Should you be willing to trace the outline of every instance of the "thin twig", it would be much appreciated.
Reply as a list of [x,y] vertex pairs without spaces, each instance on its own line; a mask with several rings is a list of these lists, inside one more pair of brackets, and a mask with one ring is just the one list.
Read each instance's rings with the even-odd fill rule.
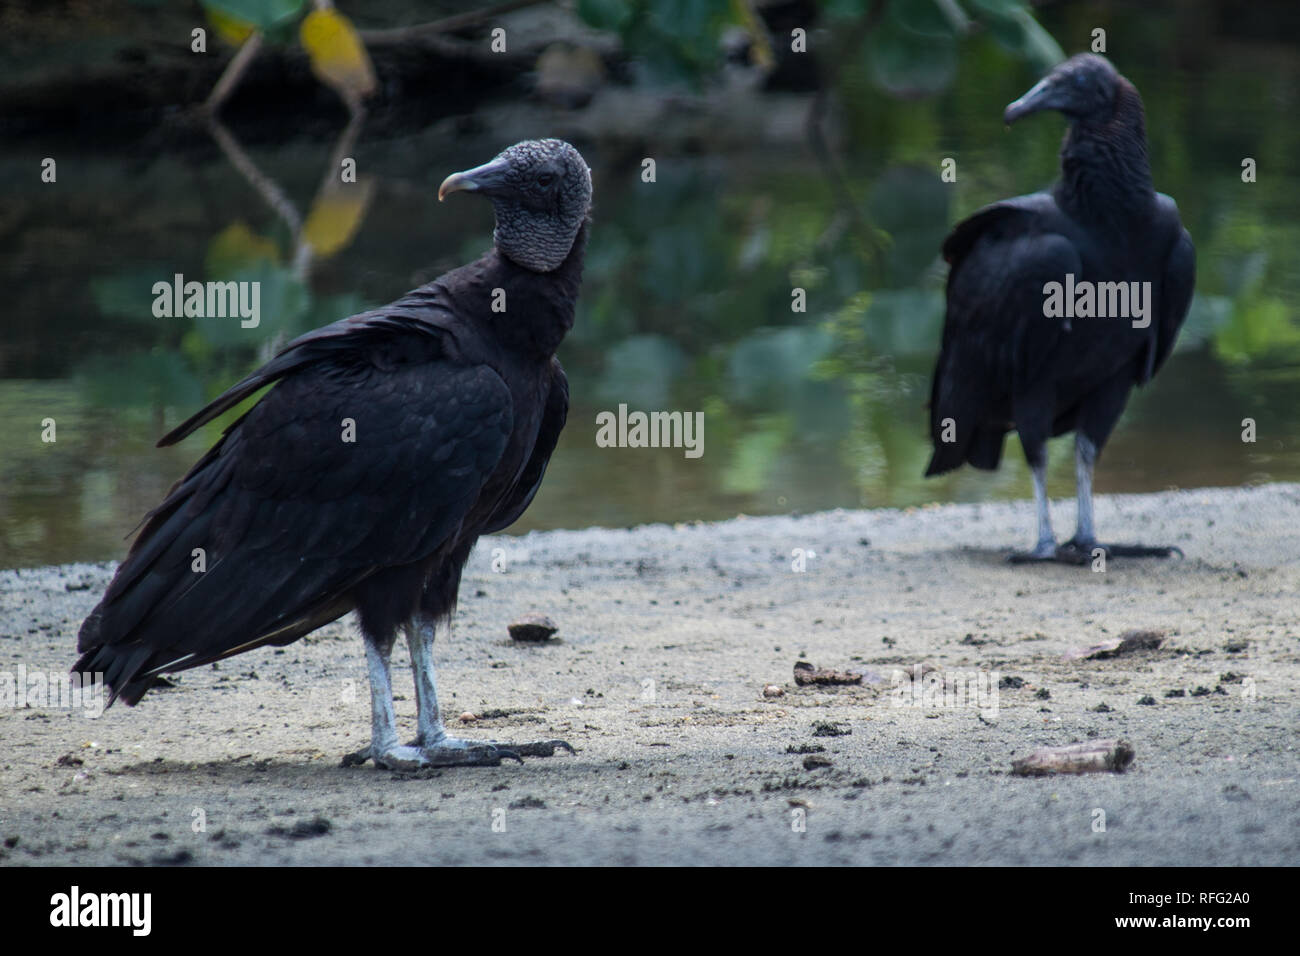
[[222,150],[232,164],[290,229],[295,243],[302,227],[302,216],[278,184],[260,171],[221,122],[214,116],[209,119],[208,128]]
[[260,31],[255,31],[241,45],[218,80],[204,104],[204,109],[214,117],[221,105],[239,82],[250,63],[260,49],[263,38]]

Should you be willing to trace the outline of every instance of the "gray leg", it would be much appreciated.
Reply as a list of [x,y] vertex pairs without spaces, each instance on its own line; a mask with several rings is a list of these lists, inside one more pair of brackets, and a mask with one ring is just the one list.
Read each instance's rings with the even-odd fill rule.
[[442,721],[437,696],[433,649],[436,622],[430,617],[417,613],[405,627],[412,663],[417,699],[419,736],[413,744],[419,747],[431,765],[456,764],[498,764],[502,758],[519,759],[523,756],[553,756],[557,747],[573,752],[573,748],[565,742],[558,740],[524,743],[475,742],[448,735]]
[[423,746],[436,745],[448,737],[442,723],[437,694],[435,667],[433,661],[433,647],[435,632],[435,622],[417,614],[406,626],[406,635],[412,664],[418,712],[418,735],[416,743]]
[[1045,455],[1043,462],[1035,466],[1032,471],[1037,513],[1038,539],[1033,554],[1044,557],[1048,557],[1055,553],[1056,543],[1051,525],[1049,501],[1047,491],[1047,465]]
[[1182,556],[1182,551],[1176,547],[1136,545],[1100,544],[1095,535],[1093,507],[1093,475],[1098,452],[1096,444],[1082,433],[1076,433],[1077,528],[1074,537],[1063,545],[1060,552],[1061,560],[1072,560],[1077,563],[1084,563],[1091,560],[1096,549],[1100,548],[1109,556],[1132,557],[1168,557],[1174,554]]
[[[430,761],[445,757],[457,758],[455,763],[499,763],[502,756],[513,757],[517,755],[498,751],[490,744],[478,744],[448,735],[443,724],[437,696],[436,675],[433,659],[433,646],[435,634],[435,621],[418,613],[404,627],[411,659],[418,711],[418,735],[412,746],[418,747]],[[473,751],[483,751],[479,756],[484,760],[459,759],[460,755],[443,753],[447,751]],[[464,753],[466,759],[475,755]]]
[[414,769],[424,764],[419,748],[399,745],[398,741],[391,680],[390,657],[395,638],[390,636],[379,641],[363,635],[371,694],[372,714],[372,737],[370,747],[343,757],[343,766],[358,765],[372,758],[378,766],[403,770]]
[[393,643],[391,637],[380,646],[368,639],[364,641],[371,695],[372,713],[372,750],[382,753],[394,749],[398,745],[391,679],[390,659]]
[[372,739],[370,747],[344,757],[343,766],[361,764],[372,758],[379,767],[404,771],[443,766],[496,766],[504,759],[522,760],[522,756],[552,756],[557,746],[572,751],[572,747],[562,741],[546,741],[515,746],[488,742],[477,743],[449,736],[443,725],[437,698],[436,677],[432,654],[435,626],[432,619],[417,614],[405,627],[414,675],[418,715],[418,738],[407,746],[398,743],[392,693],[390,662],[393,638],[381,644],[366,638],[365,643],[372,698]]
[[1031,552],[1013,554],[1010,559],[1014,563],[1055,559],[1057,551],[1056,543],[1051,524],[1049,503],[1047,493],[1047,462],[1045,452],[1040,462],[1031,466],[1036,505],[1038,534],[1036,546]]
[[1076,468],[1077,528],[1073,541],[1078,546],[1095,545],[1096,541],[1094,528],[1092,492],[1093,474],[1097,453],[1096,445],[1081,433],[1076,433]]

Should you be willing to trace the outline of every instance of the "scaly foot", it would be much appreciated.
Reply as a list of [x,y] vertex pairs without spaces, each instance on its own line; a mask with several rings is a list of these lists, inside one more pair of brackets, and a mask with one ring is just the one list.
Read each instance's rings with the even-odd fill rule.
[[1015,552],[1008,557],[1008,562],[1014,564],[1029,563],[1056,560],[1058,549],[1054,540],[1050,538],[1041,539],[1032,551],[1024,552]]
[[369,759],[383,769],[408,772],[430,767],[473,766],[498,766],[504,760],[515,760],[522,764],[522,756],[548,757],[553,756],[557,747],[576,753],[573,747],[563,740],[542,741],[520,744],[488,742],[479,743],[445,736],[432,745],[425,745],[415,741],[406,746],[394,745],[377,753],[373,745],[345,756],[341,765],[345,767],[362,765]]
[[1094,550],[1101,549],[1107,558],[1118,557],[1151,558],[1169,558],[1176,554],[1180,559],[1185,556],[1177,546],[1155,546],[1128,544],[1102,544],[1095,540],[1082,540],[1076,535],[1058,549],[1059,560],[1080,564],[1086,563],[1092,559]]

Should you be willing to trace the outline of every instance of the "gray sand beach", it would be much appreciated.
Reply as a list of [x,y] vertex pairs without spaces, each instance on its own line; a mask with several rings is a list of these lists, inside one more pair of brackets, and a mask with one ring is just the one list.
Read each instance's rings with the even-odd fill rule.
[[[1300,485],[1098,497],[1101,534],[1180,546],[1183,560],[1113,560],[1104,568],[1006,563],[1033,535],[1031,502],[830,513],[618,530],[557,531],[483,539],[467,568],[454,628],[436,642],[445,718],[465,736],[502,741],[566,738],[578,752],[494,767],[427,770],[411,775],[339,764],[369,738],[369,705],[362,647],[351,615],[282,650],[264,649],[177,676],[134,708],[55,707],[37,697],[0,709],[0,865],[235,864],[1295,864],[1300,856],[1300,642]],[[0,572],[0,676],[0,694],[17,692],[17,674],[60,674],[73,662],[77,628],[110,579],[109,564]],[[1130,741],[1136,756],[1127,773],[1015,777],[1011,762],[1038,748],[1110,737]],[[990,689],[978,699],[918,699],[900,692],[903,667]],[[1138,628],[1162,632],[1162,646],[1100,661],[1071,654]],[[511,642],[506,626],[529,611],[548,615],[560,629],[554,641],[534,647]],[[791,676],[796,661],[863,674],[860,686],[799,687]],[[404,647],[395,654],[398,718],[413,732],[415,706]],[[1072,504],[1054,502],[1058,529],[1071,527]]]

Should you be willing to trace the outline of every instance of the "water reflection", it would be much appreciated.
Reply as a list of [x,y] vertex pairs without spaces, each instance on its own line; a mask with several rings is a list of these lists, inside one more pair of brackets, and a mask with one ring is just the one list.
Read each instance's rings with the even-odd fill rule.
[[[1045,123],[1005,136],[997,117],[1024,77],[972,87],[959,78],[1006,74],[1006,64],[978,43],[962,53],[951,96],[900,104],[866,90],[847,105],[844,186],[856,206],[847,217],[815,155],[798,143],[757,154],[661,156],[653,187],[628,152],[581,144],[596,173],[597,217],[577,326],[562,350],[575,404],[545,485],[518,529],[632,524],[844,507],[911,506],[930,501],[1028,497],[1031,485],[1014,440],[997,474],[965,470],[928,482],[921,477],[928,454],[925,401],[944,308],[939,243],[953,221],[988,200],[1036,189],[1053,177],[1061,126]],[[490,239],[489,211],[438,207],[434,190],[441,177],[506,144],[434,131],[369,141],[359,114],[329,143],[284,139],[249,145],[221,126],[202,145],[188,138],[143,160],[86,154],[83,184],[13,198],[27,224],[10,277],[19,309],[8,319],[0,377],[0,567],[118,557],[126,535],[235,413],[176,448],[154,449],[154,440],[298,333],[384,302],[478,254]],[[1289,254],[1297,237],[1297,184],[1278,163],[1270,181],[1246,189],[1220,141],[1242,113],[1274,155],[1297,134],[1283,120],[1284,102],[1255,96],[1249,57],[1223,65],[1194,95],[1176,79],[1126,68],[1146,96],[1158,188],[1175,195],[1199,248],[1198,292],[1177,353],[1154,384],[1134,397],[1098,469],[1099,492],[1300,479],[1300,273]],[[154,319],[150,289],[177,272],[201,280],[260,281],[262,323],[250,330],[231,319]],[[691,460],[678,449],[603,449],[596,446],[596,415],[619,406],[705,412],[704,455]],[[1071,455],[1053,443],[1052,491],[1072,493]],[[958,156],[958,182],[941,182],[937,159]],[[57,443],[40,442],[40,422],[50,416],[58,422]],[[1258,441],[1242,442],[1243,419],[1257,423]],[[348,158],[357,160],[357,182],[340,177]]]

